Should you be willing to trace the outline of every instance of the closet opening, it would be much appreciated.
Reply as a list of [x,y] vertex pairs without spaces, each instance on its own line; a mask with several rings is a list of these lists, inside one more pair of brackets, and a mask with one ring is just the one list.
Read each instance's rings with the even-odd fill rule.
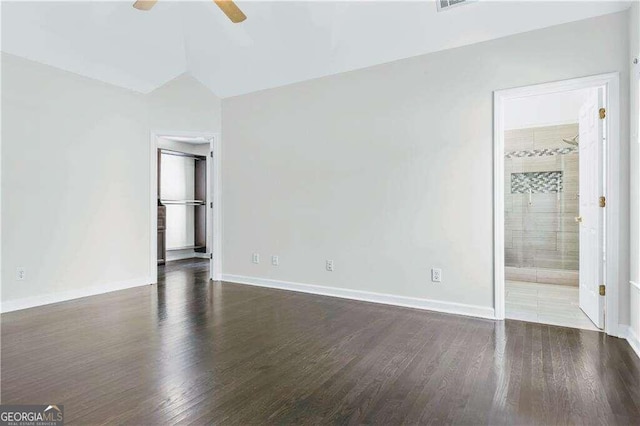
[[218,195],[216,174],[217,170],[214,164],[215,137],[211,135],[183,136],[153,134],[152,139],[152,150],[154,154],[153,204],[152,211],[154,228],[152,232],[152,275],[156,278],[154,282],[160,283],[167,273],[184,270],[202,272],[208,279],[214,279],[215,265],[214,259],[217,233],[213,230],[217,223],[216,211],[219,204],[215,199]]

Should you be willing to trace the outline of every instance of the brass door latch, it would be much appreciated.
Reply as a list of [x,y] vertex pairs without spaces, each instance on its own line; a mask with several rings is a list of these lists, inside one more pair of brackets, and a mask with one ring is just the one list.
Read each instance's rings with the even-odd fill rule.
[[606,116],[606,109],[604,108],[600,108],[599,111],[599,117],[600,119],[604,119]]

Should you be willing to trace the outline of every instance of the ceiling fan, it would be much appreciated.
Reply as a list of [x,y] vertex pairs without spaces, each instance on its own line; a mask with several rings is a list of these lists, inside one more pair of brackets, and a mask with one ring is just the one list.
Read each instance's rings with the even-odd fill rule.
[[[239,23],[245,20],[246,16],[232,0],[213,0],[214,2],[233,23]],[[150,10],[157,2],[157,0],[137,0],[133,5],[133,7],[139,10],[146,11]]]

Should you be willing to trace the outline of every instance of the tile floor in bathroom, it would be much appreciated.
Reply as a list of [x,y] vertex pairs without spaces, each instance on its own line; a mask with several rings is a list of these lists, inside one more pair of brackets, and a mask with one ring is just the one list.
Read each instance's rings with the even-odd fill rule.
[[578,287],[517,281],[506,281],[506,318],[555,325],[599,331],[579,307],[579,292]]

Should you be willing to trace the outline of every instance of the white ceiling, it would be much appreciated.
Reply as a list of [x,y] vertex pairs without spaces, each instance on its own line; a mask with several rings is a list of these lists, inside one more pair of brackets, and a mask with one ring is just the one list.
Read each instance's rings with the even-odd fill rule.
[[237,2],[249,18],[241,24],[232,24],[211,1],[179,2],[160,0],[151,12],[141,12],[131,7],[132,1],[120,2],[2,2],[2,51],[144,93],[151,91],[186,71],[222,98],[469,44],[622,10],[628,7],[628,2],[595,1],[551,2],[479,1],[438,13],[433,1],[341,2],[318,1],[312,2]]

